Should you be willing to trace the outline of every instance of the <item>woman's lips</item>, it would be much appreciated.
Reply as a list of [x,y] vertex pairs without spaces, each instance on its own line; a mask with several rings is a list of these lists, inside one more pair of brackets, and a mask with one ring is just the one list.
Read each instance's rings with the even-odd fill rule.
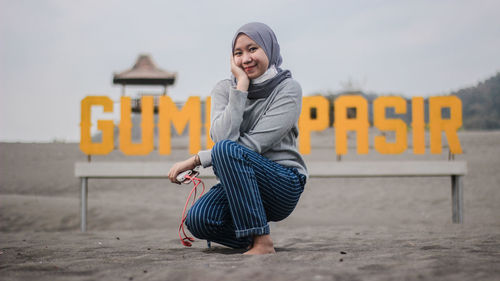
[[243,69],[247,72],[252,70],[252,68],[253,70],[255,66],[248,66],[250,67],[246,67]]

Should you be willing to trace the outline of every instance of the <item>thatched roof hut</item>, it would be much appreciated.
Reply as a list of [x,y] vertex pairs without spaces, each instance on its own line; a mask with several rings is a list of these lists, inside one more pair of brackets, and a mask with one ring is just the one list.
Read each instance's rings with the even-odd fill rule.
[[122,95],[124,95],[124,89],[126,85],[155,85],[164,86],[164,94],[166,94],[166,90],[167,86],[174,84],[176,77],[177,73],[172,73],[157,67],[149,55],[145,54],[141,54],[132,68],[119,73],[115,73],[113,77],[113,84],[120,84],[123,86]]

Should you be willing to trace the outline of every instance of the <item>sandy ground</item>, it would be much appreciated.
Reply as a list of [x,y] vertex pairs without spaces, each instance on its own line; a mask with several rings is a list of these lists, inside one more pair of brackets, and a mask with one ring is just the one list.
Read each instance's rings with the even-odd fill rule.
[[[310,179],[295,212],[285,221],[271,224],[271,230],[277,251],[276,255],[246,257],[239,251],[215,245],[208,249],[204,241],[197,240],[192,248],[185,248],[178,241],[177,230],[180,214],[189,190],[169,183],[165,180],[91,180],[89,194],[88,233],[79,233],[79,182],[73,175],[73,162],[87,160],[76,144],[22,144],[0,143],[0,280],[7,280],[191,280],[500,280],[500,132],[462,132],[459,136],[465,153],[455,158],[467,161],[469,172],[464,181],[464,225],[451,224],[451,184],[449,178]],[[145,157],[124,157],[117,151],[108,156],[94,157],[92,161],[174,161],[187,157],[186,139],[176,138],[172,155],[161,156],[154,153]],[[307,161],[335,159],[333,131],[328,130],[314,135],[312,153],[306,156]],[[379,155],[375,152],[365,155],[348,154],[342,161],[411,159],[415,160],[448,159],[445,149],[442,155],[414,155],[410,153],[394,156]],[[206,184],[211,187],[216,181],[207,179]]]

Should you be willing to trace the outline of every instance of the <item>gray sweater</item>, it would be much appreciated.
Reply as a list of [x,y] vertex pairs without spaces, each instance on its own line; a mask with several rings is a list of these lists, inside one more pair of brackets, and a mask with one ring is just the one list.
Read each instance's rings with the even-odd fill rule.
[[[230,79],[222,80],[216,85],[211,94],[211,124],[210,135],[213,141],[217,142],[226,139],[233,140],[271,160],[284,166],[297,168],[300,173],[308,176],[305,163],[297,148],[298,122],[301,111],[302,91],[298,82],[290,78],[281,82],[267,98],[251,100],[247,98],[248,93],[232,88]],[[212,166],[211,150],[203,150],[198,153],[202,166],[207,167]]]

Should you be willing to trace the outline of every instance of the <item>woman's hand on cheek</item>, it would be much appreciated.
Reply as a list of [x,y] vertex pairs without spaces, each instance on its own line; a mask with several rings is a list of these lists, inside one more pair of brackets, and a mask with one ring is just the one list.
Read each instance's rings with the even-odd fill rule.
[[250,80],[244,70],[240,67],[236,65],[233,54],[230,56],[231,66],[231,71],[232,73],[235,77],[237,81],[237,89],[241,91],[248,91],[249,83],[250,85]]

